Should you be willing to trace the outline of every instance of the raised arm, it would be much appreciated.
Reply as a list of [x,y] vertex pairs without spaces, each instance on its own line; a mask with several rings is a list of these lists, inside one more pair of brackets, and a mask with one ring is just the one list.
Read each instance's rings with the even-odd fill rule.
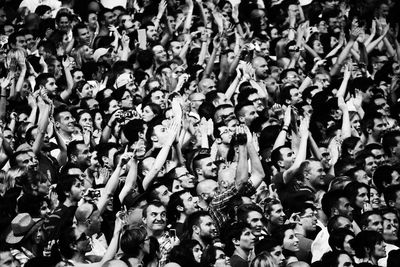
[[308,130],[309,126],[309,118],[305,118],[301,121],[299,129],[300,137],[300,144],[299,148],[298,153],[295,160],[293,164],[288,170],[284,171],[283,176],[283,180],[285,184],[289,183],[290,181],[294,176],[294,175],[298,170],[302,162],[306,159],[307,149],[307,143],[309,132]]
[[289,128],[291,120],[291,108],[292,107],[288,106],[285,111],[284,117],[284,121],[283,126],[280,132],[277,137],[273,146],[273,150],[279,147],[284,145],[286,141],[287,135],[289,131]]
[[248,168],[247,145],[248,139],[247,141],[247,136],[244,131],[244,127],[240,126],[236,128],[236,141],[238,145],[238,162],[236,171],[235,184],[236,188],[239,189],[244,183],[248,181]]
[[119,195],[119,199],[122,204],[125,198],[129,193],[135,186],[137,181],[137,171],[138,167],[136,157],[135,159],[135,155],[133,155],[128,164],[130,165],[130,167],[129,171],[125,180],[125,183]]
[[[37,128],[38,133],[36,138],[32,146],[33,153],[34,152],[37,156],[40,152],[43,144],[43,139],[44,139],[48,124],[49,124],[49,118],[51,109],[51,105],[45,102],[43,98],[42,97],[38,97],[39,116],[38,129]],[[48,97],[44,99],[48,100]]]
[[258,188],[265,176],[265,171],[264,173],[263,167],[258,154],[255,148],[253,140],[253,137],[250,131],[247,126],[244,127],[247,137],[247,152],[250,160],[251,168],[251,174],[250,181],[251,181],[254,188]]

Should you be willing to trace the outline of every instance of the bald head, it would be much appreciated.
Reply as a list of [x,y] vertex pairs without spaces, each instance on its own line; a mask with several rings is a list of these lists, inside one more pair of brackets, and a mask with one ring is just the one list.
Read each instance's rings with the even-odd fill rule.
[[205,198],[206,200],[208,196],[213,195],[213,191],[214,193],[218,188],[218,183],[215,181],[211,179],[206,179],[200,182],[199,182],[196,188],[197,195],[202,197],[203,199]]
[[252,65],[255,71],[255,75],[257,79],[263,79],[267,78],[269,74],[268,71],[268,65],[266,60],[262,57],[255,57],[252,61]]
[[235,183],[236,170],[232,167],[228,167],[230,168],[221,169],[218,174],[218,182],[221,190],[222,188],[223,190],[228,188]]
[[216,90],[216,86],[214,81],[213,80],[208,78],[205,78],[201,80],[198,85],[199,87],[200,92],[203,92],[201,93],[206,94],[211,91]]

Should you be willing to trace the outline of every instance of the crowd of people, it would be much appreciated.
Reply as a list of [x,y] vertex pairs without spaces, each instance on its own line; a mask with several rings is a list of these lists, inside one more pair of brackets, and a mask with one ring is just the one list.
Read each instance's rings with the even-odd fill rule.
[[400,211],[400,16],[400,2],[391,0],[69,0],[0,0],[0,266],[188,267],[307,267],[398,266],[400,259],[399,221]]

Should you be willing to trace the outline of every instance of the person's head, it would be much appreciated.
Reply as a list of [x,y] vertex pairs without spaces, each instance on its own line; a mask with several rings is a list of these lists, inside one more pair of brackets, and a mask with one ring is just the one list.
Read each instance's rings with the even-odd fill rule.
[[146,34],[147,40],[151,42],[155,42],[159,39],[159,35],[155,26],[152,22],[149,22],[142,24],[140,28],[146,30]]
[[127,258],[136,258],[141,255],[142,257],[146,254],[150,253],[150,241],[147,233],[145,228],[141,227],[130,227],[124,231],[121,236],[121,249]]
[[202,78],[204,79],[200,80],[198,85],[199,87],[199,91],[205,95],[209,92],[215,90],[216,90],[216,85],[214,81],[214,80],[207,78]]
[[147,229],[148,233],[161,232],[163,232],[166,226],[166,209],[164,205],[160,202],[158,201],[151,201],[153,202],[148,203],[146,207],[143,210],[143,214],[142,212],[143,218],[143,222]]
[[328,234],[338,229],[346,229],[352,231],[353,231],[353,227],[351,222],[349,218],[347,216],[341,215],[335,215],[329,219],[327,225]]
[[296,236],[294,230],[294,225],[290,224],[285,224],[278,228],[273,234],[274,237],[282,244],[282,248],[285,250],[291,251],[292,252],[296,252],[300,250],[299,245],[299,240]]
[[259,254],[257,254],[257,255],[252,261],[250,264],[250,267],[261,267],[265,266],[272,267],[277,267],[280,265],[278,264],[277,264],[275,260],[271,254],[267,252],[263,252]]
[[46,196],[49,192],[49,188],[50,184],[48,179],[45,174],[42,173],[38,171],[30,170],[32,169],[27,169],[27,170],[23,172],[21,176],[19,178],[19,182],[22,186],[22,187],[24,194],[37,195],[42,196]]
[[254,249],[254,246],[256,237],[252,233],[251,226],[244,222],[235,222],[227,226],[225,230],[226,230],[226,234],[225,238],[226,238],[225,244],[226,244],[225,250],[229,256],[235,251],[242,251],[249,252]]
[[80,168],[84,170],[90,166],[91,162],[91,154],[89,150],[89,147],[82,141],[73,141],[68,144],[67,149],[67,154],[69,161],[75,164]]
[[59,249],[62,256],[67,259],[71,259],[75,256],[82,256],[87,252],[91,251],[91,246],[90,237],[86,235],[86,233],[76,227],[70,227],[66,229],[62,229],[58,242]]
[[380,192],[383,192],[385,188],[391,186],[400,184],[400,175],[398,169],[391,165],[383,165],[376,168],[376,169],[373,175],[373,180],[374,184]]
[[382,217],[380,213],[376,211],[367,211],[362,214],[359,221],[359,226],[360,226],[362,230],[367,230],[379,232],[381,234],[383,234],[383,221]]
[[193,159],[193,168],[192,168],[195,174],[199,179],[197,180],[201,181],[205,179],[213,179],[217,178],[218,169],[214,162],[209,153],[201,153],[201,150]]
[[63,175],[65,176],[61,177],[57,185],[56,190],[58,197],[58,199],[61,203],[67,200],[71,202],[72,203],[76,203],[83,197],[84,191],[83,181],[81,179],[79,175]]
[[[321,266],[340,267],[352,267],[354,266],[354,262],[352,256],[354,256],[345,251],[341,250],[338,251],[330,251],[324,254],[322,257],[320,262]],[[369,266],[369,263],[367,263],[367,266]],[[362,262],[360,265],[362,266]],[[289,266],[287,267],[291,267],[293,266]]]
[[244,204],[240,206],[239,206],[236,211],[237,219],[238,221],[242,221],[246,223],[251,227],[252,233],[254,236],[258,237],[262,235],[262,231],[264,226],[262,220],[263,222],[263,213],[261,208],[256,205],[252,204]]
[[255,71],[256,80],[257,79],[262,80],[268,77],[269,73],[269,70],[267,62],[264,57],[255,57],[252,61],[252,65]]
[[34,88],[35,91],[39,90],[43,90],[46,93],[51,97],[54,97],[56,94],[57,87],[55,79],[53,75],[49,73],[42,73],[37,76],[35,82],[36,80],[35,90]]
[[346,196],[349,200],[354,209],[359,210],[363,209],[365,205],[369,203],[369,186],[364,183],[356,182],[358,181],[353,181],[346,185],[344,189],[345,194]]
[[160,106],[158,104],[154,103],[148,103],[144,105],[143,104],[142,110],[143,110],[142,114],[143,120],[146,124],[147,123],[154,119],[154,118],[159,116],[162,114],[162,110]]
[[8,38],[8,42],[11,47],[11,48],[18,49],[26,49],[27,46],[24,32],[18,31],[20,32],[15,32],[11,34]]
[[217,231],[216,226],[214,221],[211,217],[208,212],[204,211],[198,211],[189,215],[186,219],[184,225],[184,229],[188,237],[193,239],[200,240],[205,244],[210,244],[213,239],[217,236]]
[[365,151],[369,151],[374,157],[376,165],[378,166],[382,165],[386,163],[387,158],[383,149],[382,145],[377,143],[372,143],[365,146]]
[[157,87],[150,91],[148,97],[149,97],[151,102],[160,106],[160,107],[163,111],[167,106],[167,104],[166,97],[164,91],[161,90],[161,88]]
[[115,24],[117,20],[117,16],[114,14],[112,10],[107,8],[103,8],[100,12],[99,15],[99,19],[101,24],[107,27]]
[[367,151],[363,151],[357,155],[355,159],[356,161],[357,166],[363,168],[365,172],[366,172],[368,176],[373,177],[375,170],[376,172],[377,166],[374,155],[371,153]]
[[264,208],[264,214],[266,218],[268,223],[274,226],[279,226],[284,225],[286,216],[283,210],[283,206],[279,200],[272,198],[270,198],[265,201]]
[[83,44],[90,45],[90,35],[88,26],[84,23],[79,23],[73,27],[73,34],[76,39],[79,42],[77,43]]
[[157,66],[161,64],[165,63],[168,61],[168,57],[166,52],[163,46],[161,45],[156,45],[152,48],[153,56],[154,60],[157,65]]
[[201,265],[204,266],[226,267],[232,266],[230,264],[229,257],[227,256],[222,248],[210,245],[205,248],[201,260]]
[[271,161],[274,166],[275,167],[280,171],[289,169],[291,167],[295,160],[295,154],[293,150],[290,147],[286,146],[279,146],[272,151],[271,156]]
[[300,85],[300,79],[296,69],[290,68],[282,71],[280,75],[280,79],[282,84],[291,84],[297,87]]
[[16,151],[12,156],[10,159],[10,166],[13,167],[18,167],[33,170],[38,170],[39,164],[36,154],[35,155],[31,149],[25,149],[27,150]]
[[281,96],[281,103],[285,105],[294,105],[298,104],[302,101],[302,97],[301,93],[296,85],[288,84],[290,85],[288,85],[281,87],[280,98]]
[[396,210],[389,208],[381,210],[381,213],[383,221],[383,234],[382,234],[385,241],[385,242],[390,243],[396,243],[398,239],[397,233],[398,235],[399,221],[398,216]]
[[95,204],[88,203],[84,203],[78,207],[75,213],[75,217],[78,225],[82,226],[86,229],[86,233],[88,234],[92,234],[99,233],[101,230],[101,224],[103,220],[101,216],[100,212]]
[[400,158],[400,132],[398,131],[389,131],[384,134],[382,140],[382,144],[384,151],[387,156],[391,158],[396,157]]
[[300,166],[300,171],[302,175],[304,184],[308,186],[317,190],[324,186],[325,182],[324,181],[326,175],[325,171],[321,162],[317,160],[305,160]]
[[400,210],[400,185],[392,185],[384,189],[383,194],[384,192],[384,198],[387,206],[393,208],[397,210]]
[[331,234],[330,233],[328,242],[333,251],[344,251],[348,253],[353,256],[354,256],[355,253],[353,248],[352,247],[352,240],[354,239],[355,235],[352,231],[349,230],[344,228],[340,228],[340,229],[333,230]]
[[364,134],[368,137],[373,138],[375,142],[380,142],[386,130],[387,125],[381,113],[376,112],[372,112],[374,113],[368,114],[363,118],[362,122],[362,126]]
[[386,257],[386,253],[385,246],[383,238],[381,234],[375,231],[362,231],[354,238],[353,243],[353,247],[355,251],[355,256],[361,259],[366,259],[364,258],[373,259],[376,261],[382,258]]
[[290,205],[290,210],[292,213],[298,213],[298,222],[297,226],[302,228],[304,232],[306,235],[311,234],[312,234],[316,231],[317,217],[317,212],[315,207],[314,204],[309,203],[299,199],[298,201],[294,198]]
[[243,102],[236,105],[235,109],[235,113],[238,120],[242,123],[246,124],[246,126],[250,127],[252,123],[255,119],[259,117],[257,111],[252,102],[248,101],[247,102]]
[[10,250],[1,250],[0,253],[0,265],[6,267],[20,267],[20,264],[18,260],[16,260]]
[[189,215],[199,210],[196,199],[189,191],[185,190],[181,190],[172,194],[170,197],[170,201],[168,202],[167,211],[167,218],[169,223],[175,224],[178,220],[182,218],[182,215],[184,215],[183,219],[184,218]]
[[213,198],[217,195],[219,191],[219,187],[217,182],[212,179],[206,179],[204,180],[199,182],[196,188],[197,195],[204,201],[207,203],[210,203]]
[[353,216],[353,212],[354,208],[351,206],[350,202],[346,196],[345,192],[341,190],[333,190],[335,191],[330,191],[326,193],[323,197],[321,202],[322,206],[322,209],[327,216],[329,218],[335,215],[340,215],[347,216],[350,218],[354,217]]

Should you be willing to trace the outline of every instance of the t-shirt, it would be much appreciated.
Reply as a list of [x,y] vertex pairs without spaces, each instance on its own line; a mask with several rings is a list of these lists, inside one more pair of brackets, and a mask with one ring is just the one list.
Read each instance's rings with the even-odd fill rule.
[[248,261],[243,259],[239,256],[237,255],[233,255],[230,259],[231,266],[234,267],[247,267],[249,266],[249,262]]

